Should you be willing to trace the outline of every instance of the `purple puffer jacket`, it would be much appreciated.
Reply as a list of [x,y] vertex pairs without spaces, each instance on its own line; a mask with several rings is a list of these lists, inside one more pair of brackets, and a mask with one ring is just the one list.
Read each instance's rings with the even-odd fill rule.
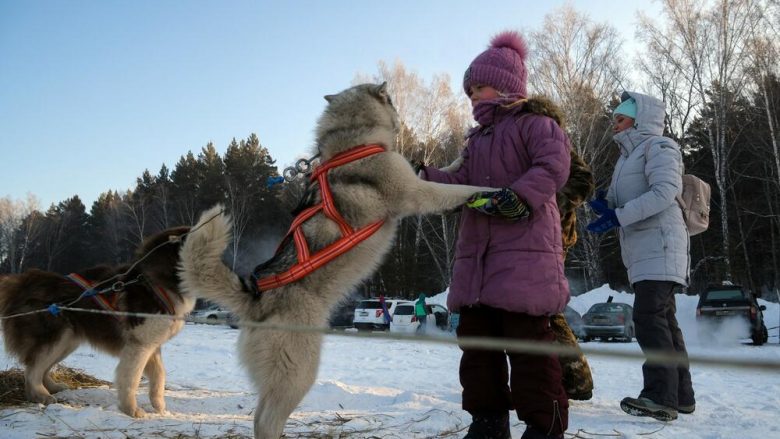
[[458,170],[450,174],[429,167],[425,168],[424,178],[435,182],[510,188],[531,207],[531,216],[512,223],[501,217],[492,217],[463,207],[452,279],[448,300],[448,308],[454,312],[465,306],[479,304],[532,315],[550,315],[562,312],[569,299],[568,280],[564,277],[560,220],[556,202],[556,192],[567,182],[570,166],[570,143],[564,131],[550,117],[524,112],[521,106],[510,109],[496,106],[492,125],[473,130],[462,154],[464,161]]

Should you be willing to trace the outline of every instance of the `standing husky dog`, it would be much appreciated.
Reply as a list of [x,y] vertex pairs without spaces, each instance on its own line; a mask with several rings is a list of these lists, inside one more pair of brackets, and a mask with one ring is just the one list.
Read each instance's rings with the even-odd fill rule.
[[[334,155],[361,145],[380,144],[382,152],[331,169],[327,177],[336,207],[348,224],[357,229],[384,220],[382,226],[366,239],[320,268],[295,282],[255,294],[220,260],[231,235],[229,219],[216,207],[202,215],[200,222],[184,244],[181,254],[182,290],[228,305],[245,322],[264,322],[268,324],[325,327],[331,310],[360,281],[371,275],[391,246],[399,220],[406,216],[444,211],[464,204],[472,194],[495,188],[438,184],[418,179],[409,163],[396,150],[395,140],[399,127],[397,114],[387,93],[386,85],[362,84],[326,98],[328,104],[318,123],[316,134],[317,147],[324,166]],[[254,419],[255,438],[276,439],[281,436],[286,420],[314,383],[317,372],[322,338],[321,334],[265,330],[255,327],[243,327],[239,341],[242,359],[260,393]],[[342,237],[338,224],[320,212],[303,223],[302,230],[312,254]],[[261,266],[255,274],[261,277],[283,272],[296,263],[296,250],[291,240],[286,240],[273,259]],[[298,210],[317,205],[323,199],[316,185],[311,185]]]
[[[51,394],[66,389],[64,385],[54,382],[50,374],[50,369],[85,342],[120,359],[116,371],[116,383],[121,411],[132,417],[143,417],[145,413],[136,403],[136,394],[142,372],[149,378],[149,398],[157,413],[165,410],[164,396],[165,374],[161,356],[161,345],[179,332],[183,325],[181,318],[193,308],[195,299],[178,293],[179,281],[176,269],[181,238],[190,228],[180,227],[162,232],[147,239],[137,252],[138,262],[127,275],[115,278],[129,269],[130,265],[117,267],[99,266],[65,276],[40,270],[29,270],[21,274],[3,277],[0,281],[0,316],[9,316],[44,309],[53,304],[68,304],[73,308],[102,309],[109,308],[124,312],[173,314],[177,319],[126,317],[63,310],[57,316],[47,312],[3,319],[2,324],[6,350],[17,357],[24,367],[26,397],[31,401],[47,404],[57,402]],[[116,285],[117,293],[77,299],[92,285],[98,290]]]

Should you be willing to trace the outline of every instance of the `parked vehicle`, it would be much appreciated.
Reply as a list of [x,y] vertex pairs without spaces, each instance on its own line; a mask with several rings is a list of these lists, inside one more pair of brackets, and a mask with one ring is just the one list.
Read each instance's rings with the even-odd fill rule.
[[186,319],[188,321],[196,323],[211,323],[226,322],[227,318],[230,313],[228,309],[216,304],[208,304],[204,308],[192,310]]
[[[367,299],[359,302],[356,307],[354,313],[353,326],[359,330],[389,330],[389,322],[381,305],[379,299]],[[398,304],[405,303],[414,303],[407,300],[391,299],[386,299],[385,304],[389,313],[391,320]]]
[[[409,333],[415,333],[421,323],[415,314],[415,302],[404,303],[398,304],[394,312],[392,321],[390,325],[390,332]],[[425,324],[427,329],[435,327],[443,331],[449,330],[449,312],[443,306],[436,304],[426,304],[426,308],[428,312]]]
[[450,323],[449,320],[450,314],[448,310],[443,306],[438,304],[426,305],[430,307],[428,310],[429,316],[432,315],[436,318],[434,323],[437,328],[443,331],[449,330]]
[[586,336],[584,328],[584,324],[582,316],[574,309],[567,305],[564,311],[564,317],[567,323],[575,336],[579,339],[584,340]]
[[631,306],[623,303],[606,302],[602,303],[594,304],[582,317],[584,325],[583,329],[585,333],[584,340],[589,341],[597,337],[603,342],[611,338],[627,342],[632,341],[635,335],[635,329],[632,316],[633,310]]
[[239,327],[239,318],[237,314],[230,312],[226,318],[226,322],[230,328],[234,329],[238,329]]
[[739,338],[751,338],[754,345],[763,345],[768,339],[768,331],[763,320],[763,312],[767,307],[757,304],[757,298],[751,293],[740,286],[728,284],[729,285],[711,286],[701,293],[696,311],[696,316],[700,341],[713,341],[717,338],[726,336],[730,334]]
[[353,327],[355,309],[359,302],[356,300],[350,297],[336,306],[331,312],[328,322],[331,329],[343,329]]
[[452,332],[456,332],[459,324],[460,317],[460,313],[458,312],[451,312],[450,314],[450,318],[449,331]]

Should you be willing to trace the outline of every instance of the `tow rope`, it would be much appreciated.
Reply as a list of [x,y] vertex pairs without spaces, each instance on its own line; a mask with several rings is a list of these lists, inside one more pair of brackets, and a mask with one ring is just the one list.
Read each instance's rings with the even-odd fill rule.
[[[310,182],[319,184],[322,201],[318,204],[305,209],[299,213],[293,221],[287,233],[276,250],[275,257],[292,238],[297,254],[297,263],[284,272],[258,279],[257,272],[267,264],[258,266],[252,276],[258,292],[265,291],[283,286],[299,280],[351,249],[377,231],[384,223],[383,219],[356,230],[347,223],[336,208],[327,178],[328,170],[378,153],[385,152],[385,148],[377,144],[360,145],[338,154],[314,169],[310,178]],[[311,253],[303,231],[302,226],[307,220],[321,212],[338,225],[342,235],[339,239],[313,254]]]

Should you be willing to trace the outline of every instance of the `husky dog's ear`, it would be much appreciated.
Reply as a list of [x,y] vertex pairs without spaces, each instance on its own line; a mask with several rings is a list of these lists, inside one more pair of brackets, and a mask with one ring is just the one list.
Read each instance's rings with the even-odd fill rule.
[[336,95],[325,95],[324,98],[328,103],[330,103],[335,99]]
[[386,81],[381,84],[374,87],[373,91],[376,95],[377,96],[385,102],[391,102],[387,89],[387,83]]

